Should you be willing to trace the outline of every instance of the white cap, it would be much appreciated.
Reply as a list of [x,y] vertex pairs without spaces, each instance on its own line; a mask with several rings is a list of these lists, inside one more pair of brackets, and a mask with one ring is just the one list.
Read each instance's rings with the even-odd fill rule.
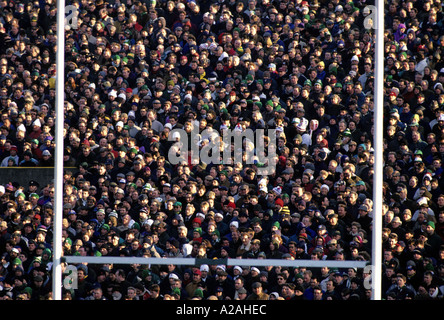
[[238,270],[241,274],[243,270],[240,266],[235,266],[233,269],[234,270]]
[[254,272],[260,273],[260,271],[257,267],[253,267],[252,266],[251,271],[256,271]]
[[221,270],[226,271],[226,266],[224,265],[217,265],[216,269],[223,269]]
[[278,186],[278,187],[273,188],[272,190],[278,194],[281,194],[282,190],[282,188]]
[[229,57],[228,53],[224,51],[220,56],[218,59],[218,61],[222,61],[224,58],[228,58]]
[[170,280],[171,278],[174,279],[179,280],[179,278],[177,274],[173,273],[172,272],[169,276]]
[[200,266],[200,271],[203,272],[209,272],[209,266],[205,264],[204,264]]
[[201,218],[201,220],[205,220],[205,215],[202,213],[200,212],[196,214],[196,218],[197,217]]
[[418,199],[417,202],[418,205],[427,204],[428,204],[428,198],[424,197],[422,197]]
[[266,185],[267,184],[267,180],[264,178],[262,178],[258,181],[258,185]]

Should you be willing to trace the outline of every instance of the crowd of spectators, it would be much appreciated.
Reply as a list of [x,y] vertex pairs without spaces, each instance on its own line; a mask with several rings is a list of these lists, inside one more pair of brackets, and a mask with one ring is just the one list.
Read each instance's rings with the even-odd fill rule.
[[[53,167],[56,107],[56,49],[65,50],[65,64],[63,212],[54,212],[54,185],[31,180],[25,186],[13,181],[0,181],[0,297],[5,300],[51,300],[52,289],[53,215],[63,213],[63,254],[84,256],[191,257],[211,260],[229,258],[340,260],[372,261],[372,221],[374,214],[383,214],[383,298],[396,300],[415,299],[442,299],[444,292],[444,191],[441,178],[444,149],[444,30],[441,0],[389,0],[385,9],[385,61],[374,61],[375,32],[369,25],[372,1],[212,0],[159,1],[76,0],[65,3],[78,7],[78,20],[67,20],[64,48],[57,48],[56,4],[54,0],[16,1],[0,0],[0,159],[2,167]],[[82,300],[207,300],[369,300],[371,291],[365,284],[369,275],[356,268],[244,267],[207,263],[197,266],[89,264],[76,264],[78,286],[63,289],[63,299]],[[186,160],[174,165],[169,160],[169,151],[176,146],[168,133],[179,127],[189,133],[197,127],[199,131],[275,129],[278,135],[276,142],[275,173],[258,176],[256,172],[267,163],[194,163]],[[373,213],[373,174],[374,152],[384,152],[383,213]],[[384,109],[384,150],[373,150],[373,113],[376,107]],[[373,104],[375,63],[384,63],[384,106]],[[209,144],[209,136],[199,135],[199,149]],[[232,146],[222,144],[221,151]]]

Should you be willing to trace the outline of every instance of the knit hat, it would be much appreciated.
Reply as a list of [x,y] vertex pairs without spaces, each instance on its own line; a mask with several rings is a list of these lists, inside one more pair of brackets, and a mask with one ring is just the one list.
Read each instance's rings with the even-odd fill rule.
[[236,208],[236,204],[233,202],[229,202],[227,206],[230,207],[232,207],[234,210]]
[[151,276],[152,274],[150,270],[143,270],[142,273],[142,277],[144,280],[147,276]]
[[283,215],[290,215],[290,211],[288,207],[289,206],[283,206],[281,212]]
[[203,298],[204,296],[202,289],[198,288],[194,291],[193,297],[198,297]]
[[82,264],[81,264],[76,268],[79,270],[83,270],[85,275],[88,275],[88,270],[86,266]]

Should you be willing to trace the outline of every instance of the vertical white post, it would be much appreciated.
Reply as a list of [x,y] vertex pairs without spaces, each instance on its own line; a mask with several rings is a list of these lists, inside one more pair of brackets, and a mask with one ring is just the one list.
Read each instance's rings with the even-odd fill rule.
[[53,237],[53,261],[52,279],[53,300],[62,300],[62,267],[61,263],[62,251],[62,232],[63,210],[63,161],[64,141],[63,137],[64,119],[64,71],[65,31],[65,0],[57,0],[57,38],[56,67],[56,97],[55,101],[56,117],[56,127],[55,138],[56,142],[54,172],[55,179],[54,224],[53,228],[54,232]]
[[383,165],[384,161],[383,154],[384,149],[383,144],[383,138],[384,88],[384,0],[376,0],[376,20],[375,31],[376,35],[375,42],[375,62],[374,105],[374,157],[373,200],[374,204],[373,217],[372,246],[372,300],[381,300],[382,264],[382,219],[383,201],[382,197],[383,177]]

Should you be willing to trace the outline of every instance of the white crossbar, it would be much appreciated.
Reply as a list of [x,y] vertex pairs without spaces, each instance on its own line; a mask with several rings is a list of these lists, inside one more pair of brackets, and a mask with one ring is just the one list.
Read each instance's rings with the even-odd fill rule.
[[[278,259],[227,259],[227,266],[271,266],[294,267],[321,268],[319,267],[340,268],[363,268],[369,263],[365,261],[344,260],[346,261],[330,260],[300,260]],[[100,257],[86,256],[65,256],[61,259],[69,263],[75,264],[79,263],[102,264],[141,264],[164,265],[174,264],[175,265],[197,265],[201,259],[189,258],[160,258],[128,257],[118,257],[104,256]]]

